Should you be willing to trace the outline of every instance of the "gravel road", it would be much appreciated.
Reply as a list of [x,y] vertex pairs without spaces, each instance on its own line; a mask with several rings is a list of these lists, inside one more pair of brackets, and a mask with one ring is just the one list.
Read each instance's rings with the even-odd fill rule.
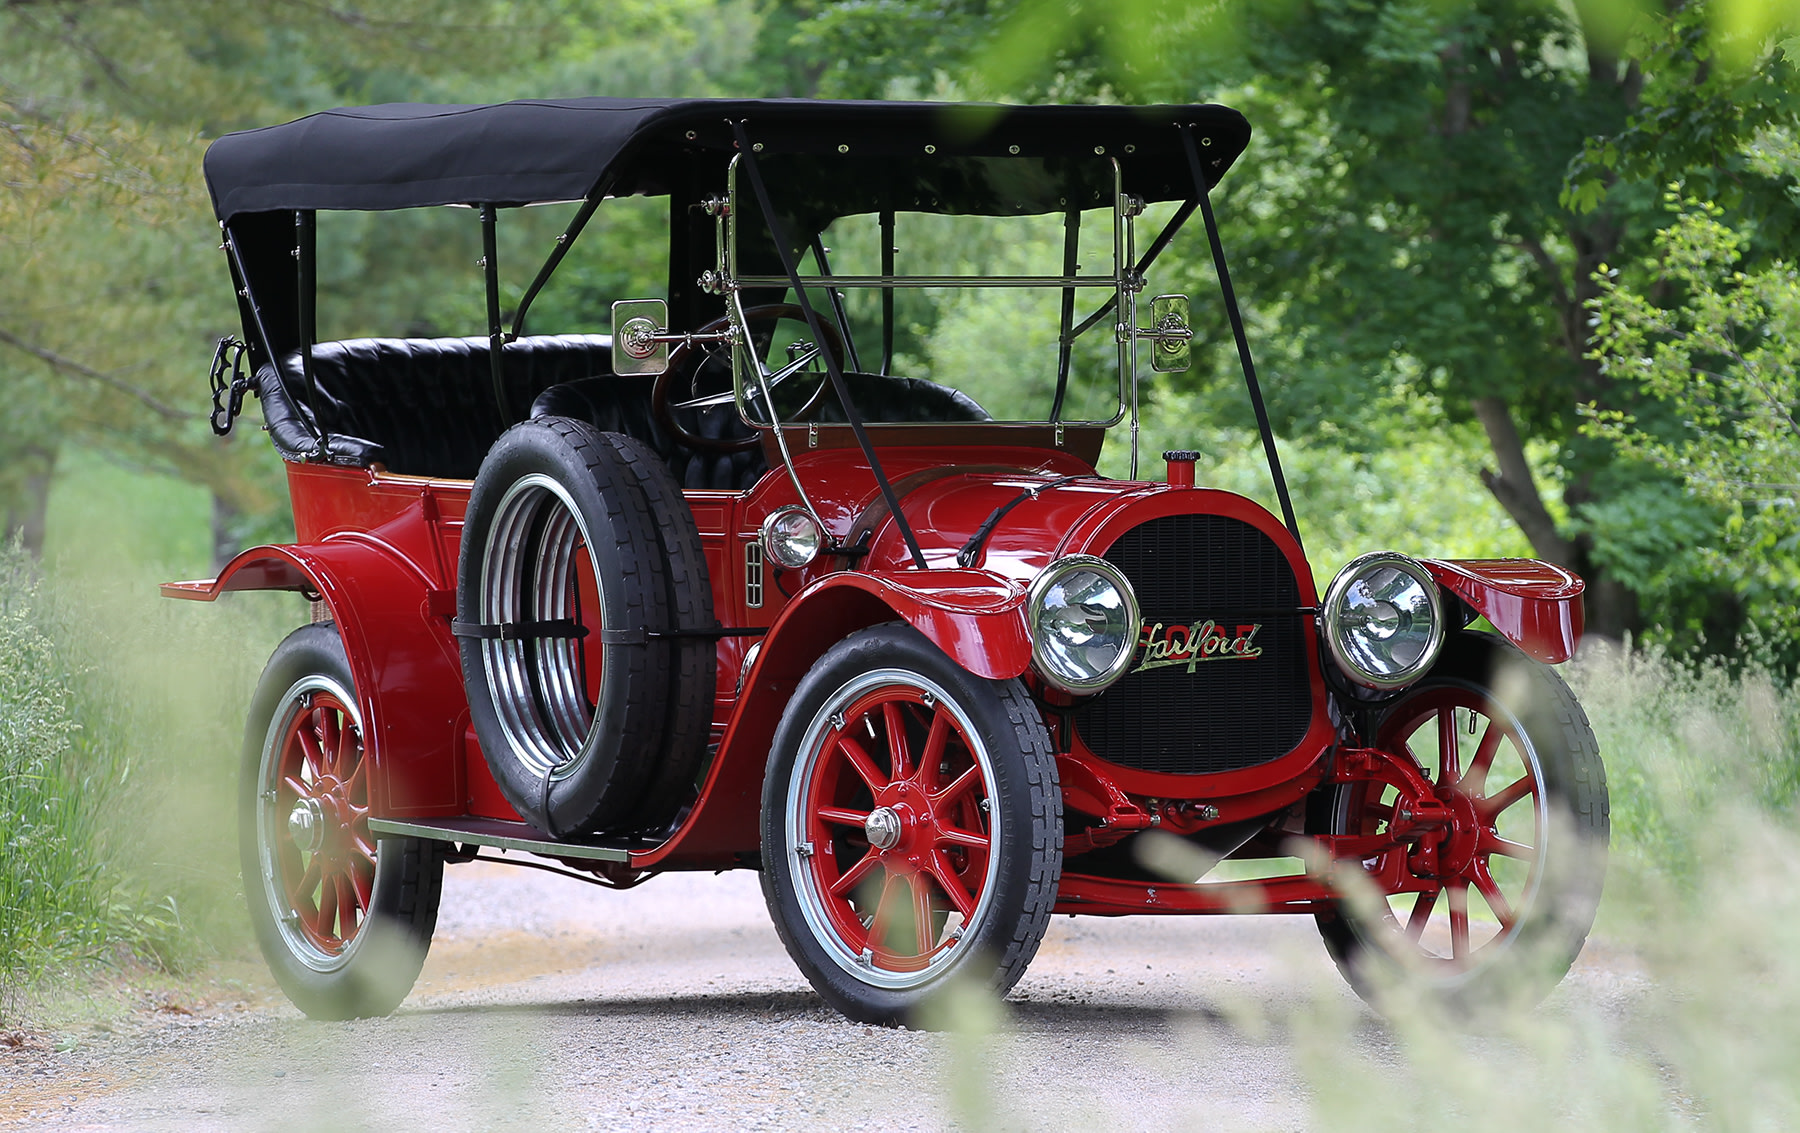
[[[0,1050],[0,1127],[63,1130],[378,1130],[807,1128],[889,1130],[950,1128],[1305,1129],[1312,1122],[1295,1050],[1319,1006],[1351,1017],[1350,1038],[1378,1063],[1397,1057],[1386,1029],[1342,987],[1308,918],[1057,918],[993,1033],[926,1033],[854,1025],[821,1004],[774,935],[754,873],[663,876],[631,892],[610,892],[526,870],[476,863],[448,870],[438,934],[417,989],[393,1018],[345,1023],[308,1022],[271,990],[141,1012],[128,1024]],[[1628,993],[1635,978],[1593,946],[1557,996],[1591,1002]]]

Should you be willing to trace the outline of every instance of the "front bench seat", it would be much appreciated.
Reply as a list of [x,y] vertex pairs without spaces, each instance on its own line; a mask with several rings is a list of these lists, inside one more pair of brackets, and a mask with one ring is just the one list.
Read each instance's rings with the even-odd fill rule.
[[[379,462],[393,473],[472,480],[488,450],[508,426],[528,417],[533,400],[548,387],[612,371],[610,335],[527,335],[505,345],[502,354],[506,413],[496,408],[487,338],[359,339],[321,343],[312,348],[317,402],[311,401],[298,350],[282,356],[279,368],[265,364],[256,371],[257,388],[272,442],[285,460],[300,462],[313,458],[319,426],[329,434],[325,458],[332,463],[365,466]],[[648,386],[644,385],[642,423],[649,423]],[[649,440],[639,426],[622,430]]]
[[[606,431],[629,433],[649,443],[669,464],[678,482],[687,490],[748,491],[769,468],[761,446],[731,453],[699,452],[680,443],[649,413],[651,377],[590,377],[552,387],[541,393],[531,407],[531,416],[557,415],[580,419]],[[845,372],[845,379],[857,408],[865,420],[892,422],[980,422],[992,419],[968,394],[923,379]],[[734,440],[746,438],[754,432],[729,405],[708,410],[675,410],[684,428],[694,435]],[[825,424],[848,421],[837,399],[828,389],[807,420]]]

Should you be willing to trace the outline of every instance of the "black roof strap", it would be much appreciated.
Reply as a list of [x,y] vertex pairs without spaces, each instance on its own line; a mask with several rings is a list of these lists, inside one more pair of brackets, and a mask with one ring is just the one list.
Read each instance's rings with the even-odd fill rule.
[[1236,342],[1236,346],[1285,523],[1303,557],[1305,553],[1288,489],[1281,466],[1267,411],[1255,370],[1240,310],[1230,278],[1220,235],[1209,197],[1209,185],[1193,139],[1191,127],[1185,123],[1178,126],[1186,156],[1196,188],[1222,294]]
[[[1197,207],[1197,201],[1189,200],[1182,204],[1154,240],[1135,266],[1136,275],[1144,276]],[[1117,294],[1107,299],[1102,305],[1063,337],[1071,343],[1117,307]]]
[[[741,120],[730,120],[738,144],[741,158],[790,283],[815,342],[825,341],[820,320],[808,298],[799,276],[797,262],[784,228],[768,194],[755,157],[755,151]],[[927,565],[914,532],[900,507],[892,485],[885,473],[851,397],[839,363],[830,350],[821,350],[829,378],[861,450],[868,461],[883,497],[901,532],[916,569],[925,570]],[[778,420],[773,427],[781,428]]]

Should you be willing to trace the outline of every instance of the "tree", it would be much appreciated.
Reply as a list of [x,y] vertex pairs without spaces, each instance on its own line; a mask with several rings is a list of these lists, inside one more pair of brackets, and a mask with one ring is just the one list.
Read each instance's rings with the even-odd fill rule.
[[[1791,641],[1800,637],[1800,385],[1800,272],[1790,258],[1747,267],[1752,238],[1726,223],[1724,207],[1675,187],[1665,195],[1677,218],[1656,235],[1657,279],[1645,290],[1604,269],[1598,274],[1592,358],[1611,379],[1638,386],[1653,399],[1663,419],[1593,408],[1587,431],[1676,476],[1698,498],[1710,501],[1729,517],[1726,540],[1706,553],[1706,567],[1740,593],[1750,594],[1768,636]],[[1800,145],[1791,135],[1770,138],[1755,156],[1787,172],[1790,185],[1800,170]]]
[[533,24],[482,0],[392,0],[377,17],[329,3],[290,4],[279,0],[151,0],[126,6],[89,0],[0,0],[0,231],[7,269],[0,277],[0,391],[9,409],[0,423],[0,509],[9,529],[41,542],[45,495],[57,453],[69,442],[203,484],[213,492],[219,517],[270,517],[280,496],[279,469],[266,446],[238,441],[222,445],[206,428],[199,373],[216,337],[237,325],[199,170],[206,139],[228,129],[264,124],[342,102],[428,96],[443,82],[542,59],[567,23],[592,16],[581,3],[558,4]]
[[[1570,566],[1589,580],[1589,626],[1613,636],[1644,625],[1646,596],[1631,567],[1675,541],[1709,538],[1710,514],[1681,500],[1666,472],[1580,430],[1584,404],[1629,413],[1642,391],[1612,379],[1589,354],[1587,320],[1597,266],[1644,261],[1658,222],[1658,189],[1676,167],[1703,172],[1736,202],[1776,199],[1780,190],[1739,157],[1758,133],[1796,123],[1795,76],[1786,55],[1771,48],[1778,20],[1720,33],[1706,4],[1678,4],[1665,14],[1623,4],[1453,0],[1297,0],[1275,5],[1144,0],[1101,8],[1062,0],[1024,0],[1008,6],[999,36],[962,55],[972,83],[1028,100],[1048,94],[1184,102],[1226,90],[1263,128],[1252,154],[1220,189],[1240,289],[1275,333],[1270,397],[1285,430],[1304,432],[1321,421],[1367,421],[1368,387],[1406,390],[1450,419],[1479,421],[1493,458],[1482,479],[1541,556]],[[1533,442],[1548,446],[1550,465],[1533,458]],[[1729,66],[1714,57],[1718,43],[1730,42]]]

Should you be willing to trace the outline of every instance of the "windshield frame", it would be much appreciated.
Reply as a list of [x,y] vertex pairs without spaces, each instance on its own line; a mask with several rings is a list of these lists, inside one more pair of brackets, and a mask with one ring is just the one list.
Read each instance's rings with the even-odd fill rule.
[[[1135,219],[1144,204],[1124,191],[1122,163],[1115,157],[1106,157],[1112,169],[1112,270],[1108,275],[982,276],[911,275],[897,273],[851,276],[832,274],[800,275],[799,282],[808,290],[887,290],[903,288],[1040,288],[1052,291],[1108,289],[1113,294],[1106,305],[1120,314],[1115,321],[1117,384],[1117,410],[1107,419],[1010,418],[981,424],[1045,425],[1110,429],[1131,416],[1134,435],[1137,423],[1137,336],[1129,331],[1136,326],[1136,295],[1145,286],[1135,267]],[[774,373],[754,352],[741,298],[742,288],[792,288],[787,275],[740,275],[738,269],[739,166],[742,155],[734,155],[727,167],[725,206],[716,218],[718,251],[717,286],[723,292],[732,326],[731,364],[734,398],[740,418],[751,427],[780,434],[784,423],[766,393]],[[943,422],[870,421],[884,430],[944,429]],[[766,418],[751,405],[762,399],[769,409]],[[818,424],[815,429],[838,428],[837,424]],[[961,385],[946,382],[950,387],[968,392]],[[1071,342],[1079,331],[1071,327]]]

